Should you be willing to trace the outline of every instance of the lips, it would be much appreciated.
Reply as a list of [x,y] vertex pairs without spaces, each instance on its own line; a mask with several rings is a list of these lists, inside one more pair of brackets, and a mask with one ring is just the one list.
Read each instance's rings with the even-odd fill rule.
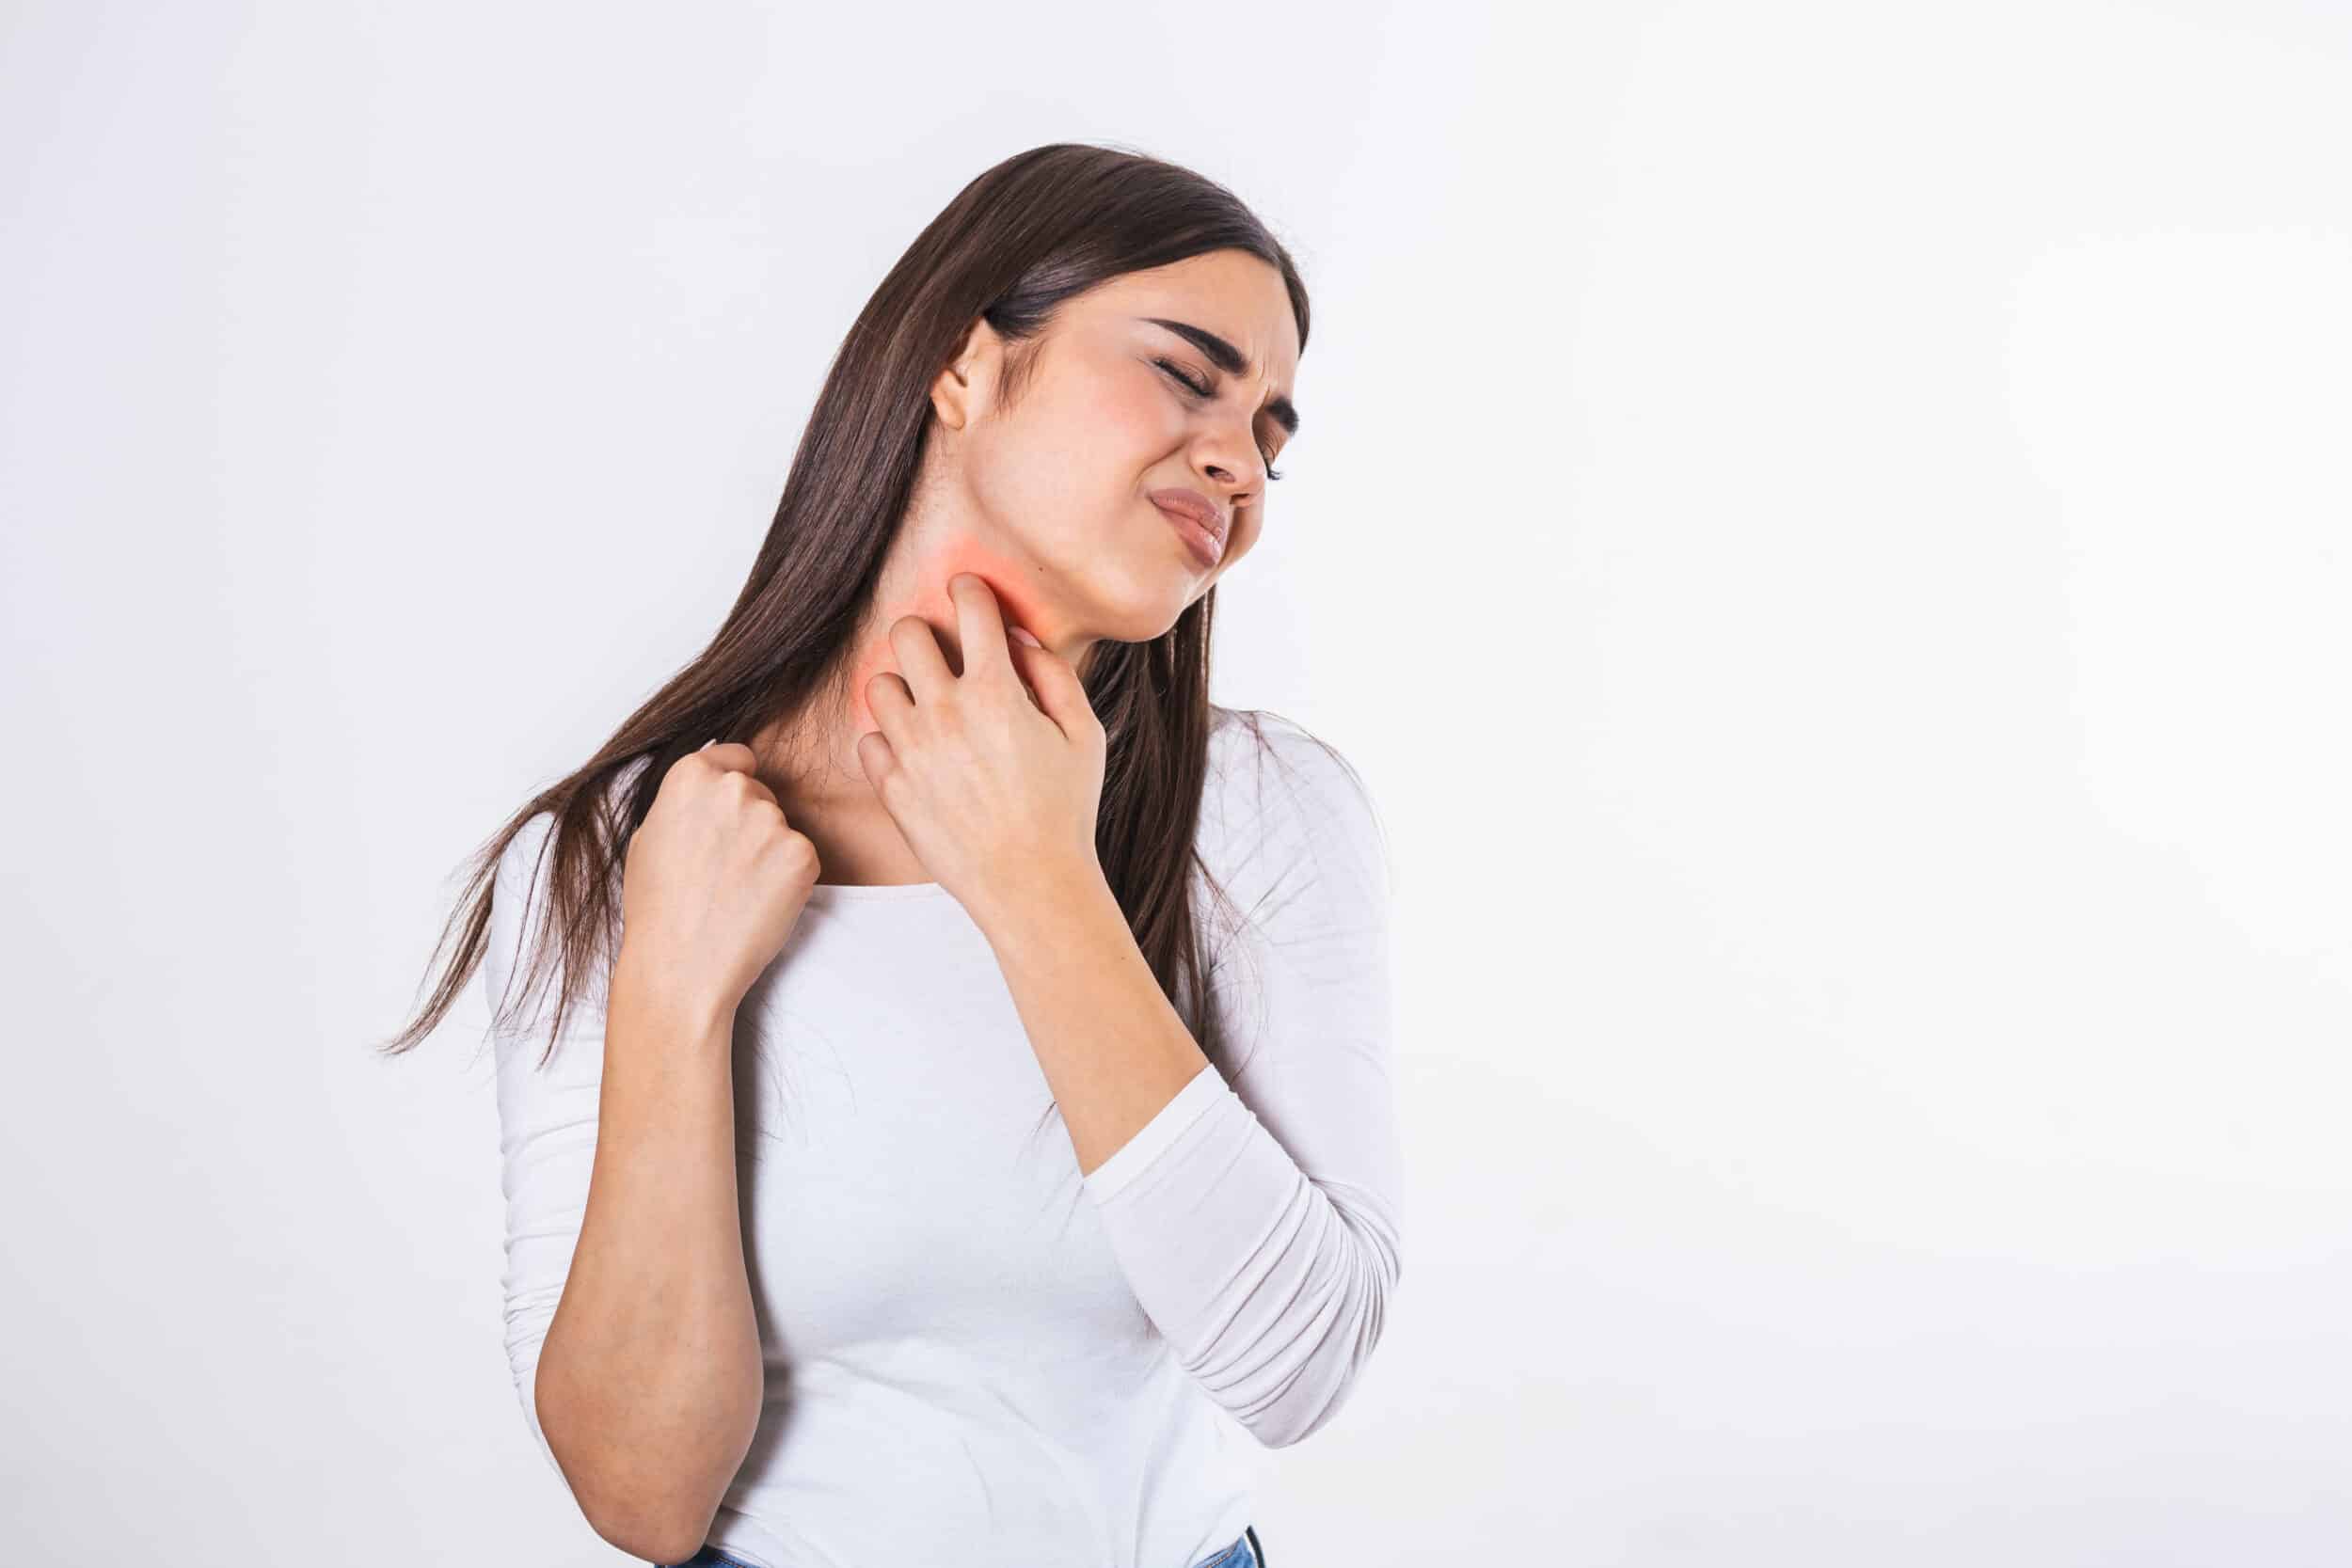
[[1168,487],[1151,491],[1148,498],[1158,507],[1190,517],[1222,545],[1227,536],[1229,521],[1224,512],[1200,492],[1184,487]]
[[1156,502],[1154,507],[1201,569],[1214,571],[1221,562],[1224,553],[1224,543],[1212,523],[1203,522],[1193,508]]

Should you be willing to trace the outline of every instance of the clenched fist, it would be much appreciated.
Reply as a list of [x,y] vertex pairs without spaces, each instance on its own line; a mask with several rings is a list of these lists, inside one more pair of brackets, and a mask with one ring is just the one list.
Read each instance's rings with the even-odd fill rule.
[[795,925],[821,869],[813,841],[790,826],[774,794],[755,778],[753,749],[740,743],[713,743],[680,758],[668,768],[646,817],[632,837],[624,860],[623,956],[677,1003],[731,1012],[780,951]]

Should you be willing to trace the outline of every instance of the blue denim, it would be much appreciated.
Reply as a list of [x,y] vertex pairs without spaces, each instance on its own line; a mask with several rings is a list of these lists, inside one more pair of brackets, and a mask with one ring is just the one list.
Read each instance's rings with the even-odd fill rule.
[[1263,1568],[1264,1560],[1252,1527],[1246,1527],[1244,1535],[1227,1547],[1196,1564],[1192,1568]]
[[[1264,1568],[1264,1560],[1252,1527],[1246,1527],[1244,1535],[1230,1545],[1195,1564],[1191,1568]],[[754,1567],[714,1546],[707,1544],[691,1558],[672,1568],[750,1568]]]

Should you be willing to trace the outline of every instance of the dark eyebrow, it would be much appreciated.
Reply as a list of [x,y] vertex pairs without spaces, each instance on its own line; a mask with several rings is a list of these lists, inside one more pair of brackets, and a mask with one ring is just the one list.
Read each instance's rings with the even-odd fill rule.
[[[1227,373],[1240,375],[1246,371],[1248,362],[1244,355],[1225,339],[1196,325],[1177,321],[1148,317],[1139,319],[1184,338]],[[1287,436],[1295,436],[1299,427],[1299,417],[1290,398],[1279,396],[1268,401],[1265,411],[1284,431]]]

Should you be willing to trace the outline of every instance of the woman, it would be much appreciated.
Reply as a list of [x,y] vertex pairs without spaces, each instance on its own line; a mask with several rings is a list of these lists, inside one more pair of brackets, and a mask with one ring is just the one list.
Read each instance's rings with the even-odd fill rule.
[[[861,312],[827,377],[750,579],[711,643],[579,769],[521,808],[480,857],[458,956],[398,1052],[427,1035],[480,961],[492,997],[507,1215],[506,1348],[530,1430],[600,1537],[651,1561],[778,1568],[914,1563],[1233,1568],[1264,1562],[1248,1520],[1263,1456],[1328,1422],[1360,1378],[1398,1284],[1402,1164],[1390,1075],[1387,863],[1367,792],[1340,754],[1280,718],[1213,707],[1206,695],[1214,585],[1260,538],[1310,312],[1288,253],[1226,189],[1127,151],[1060,143],[1018,155],[975,180],[924,231]],[[527,949],[533,984],[500,1007]]]

